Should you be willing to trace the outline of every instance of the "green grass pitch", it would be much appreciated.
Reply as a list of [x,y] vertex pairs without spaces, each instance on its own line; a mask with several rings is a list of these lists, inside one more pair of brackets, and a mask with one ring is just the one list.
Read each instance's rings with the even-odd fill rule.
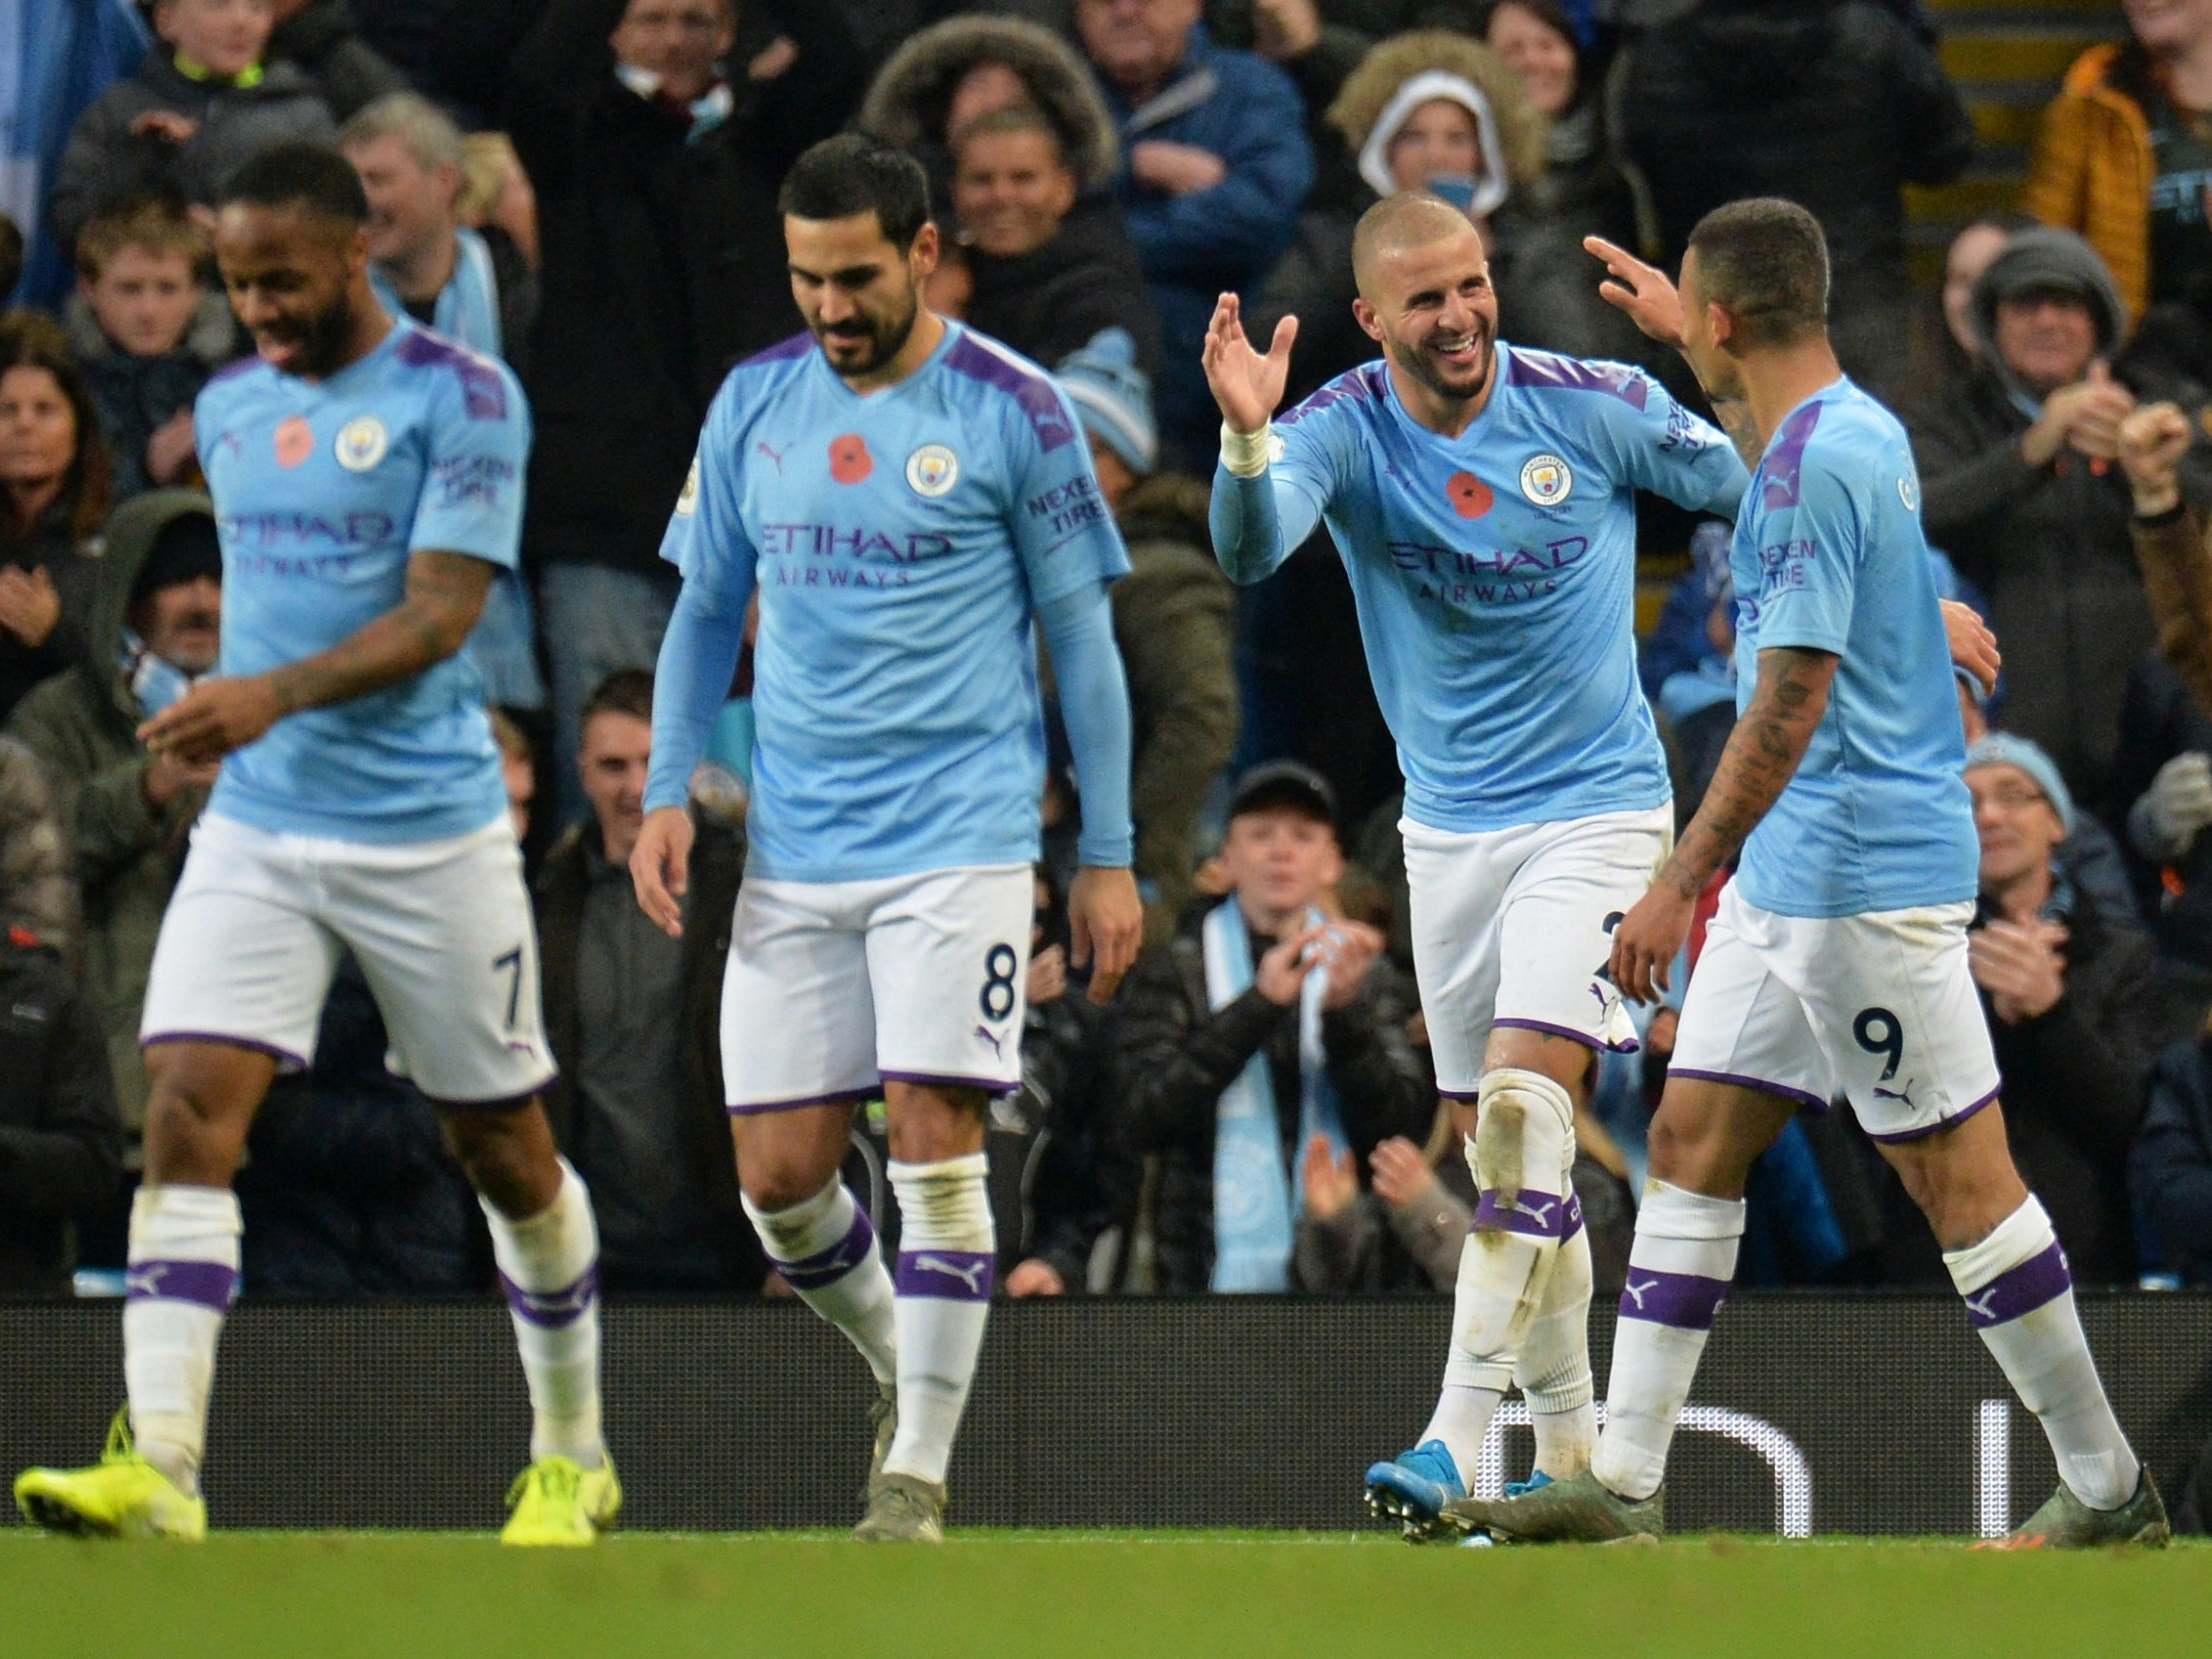
[[884,1656],[888,1659],[1190,1655],[1416,1655],[1441,1659],[1808,1655],[2065,1655],[2206,1651],[2212,1636],[2212,1546],[2084,1557],[1972,1555],[1957,1542],[1779,1541],[1716,1536],[1616,1549],[1409,1549],[1380,1534],[967,1532],[940,1550],[857,1546],[823,1534],[618,1535],[589,1552],[504,1551],[487,1537],[445,1534],[219,1534],[199,1548],[83,1544],[0,1530],[0,1623],[9,1652],[66,1658],[429,1659],[433,1656]]

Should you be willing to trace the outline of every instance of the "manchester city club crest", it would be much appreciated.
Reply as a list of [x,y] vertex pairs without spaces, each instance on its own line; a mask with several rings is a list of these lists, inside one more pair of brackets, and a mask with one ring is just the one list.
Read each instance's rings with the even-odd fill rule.
[[1919,505],[1919,492],[1916,478],[1910,475],[1899,477],[1897,489],[1902,503],[1908,512],[1917,512]]
[[389,442],[386,426],[375,415],[363,415],[347,423],[339,432],[334,443],[335,458],[348,471],[365,472],[375,467],[387,453]]
[[1521,470],[1519,481],[1521,492],[1530,503],[1543,508],[1555,507],[1566,501],[1571,494],[1574,483],[1573,473],[1567,462],[1557,454],[1543,453],[1530,458]]
[[905,476],[911,488],[926,498],[942,497],[954,487],[959,473],[959,464],[954,451],[945,445],[932,443],[922,446],[913,452],[906,465]]
[[675,506],[675,513],[679,516],[691,516],[696,510],[700,479],[700,462],[695,455],[688,471]]

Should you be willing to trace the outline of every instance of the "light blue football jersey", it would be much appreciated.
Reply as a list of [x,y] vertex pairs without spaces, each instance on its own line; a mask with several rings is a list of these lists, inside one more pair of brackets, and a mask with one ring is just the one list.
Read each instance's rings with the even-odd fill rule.
[[1933,565],[1920,522],[1918,477],[1906,433],[1893,415],[1846,378],[1797,406],[1778,426],[1745,497],[1730,555],[1737,607],[1737,705],[1740,714],[1752,701],[1760,649],[1812,647],[1840,657],[1825,714],[1793,779],[1747,841],[1736,881],[1746,899],[1766,910],[1798,917],[1834,917],[1970,900],[1977,890],[1978,842],[1964,778],[1963,729]]
[[[408,558],[421,550],[460,553],[511,570],[518,557],[529,413],[519,386],[504,366],[401,319],[369,354],[320,382],[297,378],[252,358],[209,381],[195,405],[196,442],[215,506],[224,567],[220,673],[255,675],[328,649],[403,601]],[[407,843],[471,833],[507,809],[480,676],[464,652],[378,694],[291,715],[225,761],[208,810],[266,830],[369,843]]]
[[748,871],[771,879],[822,882],[874,879],[954,867],[1032,862],[1039,854],[1044,745],[1032,621],[1035,606],[1127,573],[1128,561],[1071,405],[1041,369],[988,337],[950,322],[938,349],[905,381],[862,396],[830,368],[812,336],[804,333],[734,368],[709,410],[694,471],[667,529],[662,552],[690,584],[735,601],[757,590],[761,614],[754,659],[755,743]]
[[1666,762],[1637,675],[1633,625],[1636,489],[1650,490],[1689,508],[1733,516],[1746,473],[1728,440],[1640,371],[1498,344],[1497,385],[1483,413],[1455,440],[1436,434],[1404,412],[1380,360],[1337,378],[1275,423],[1282,450],[1269,469],[1289,546],[1320,514],[1347,567],[1378,702],[1397,743],[1411,820],[1445,832],[1478,832],[1657,806],[1670,797]]

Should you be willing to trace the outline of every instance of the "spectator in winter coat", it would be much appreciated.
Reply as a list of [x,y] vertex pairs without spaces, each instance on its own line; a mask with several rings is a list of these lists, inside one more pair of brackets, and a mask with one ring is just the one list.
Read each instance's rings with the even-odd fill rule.
[[968,290],[958,312],[967,322],[1044,365],[1058,362],[1107,329],[1118,329],[1137,344],[1140,366],[1152,370],[1159,360],[1159,330],[1136,255],[1110,198],[1083,199],[1053,122],[1033,106],[1019,106],[976,117],[956,134],[950,204],[955,246],[943,270],[964,273]]
[[217,769],[150,755],[136,737],[137,728],[217,665],[222,570],[211,502],[200,492],[173,490],[144,493],[112,514],[86,625],[87,651],[82,662],[38,687],[17,706],[7,730],[35,753],[50,776],[82,896],[86,921],[83,977],[93,1014],[104,1034],[106,1061],[135,1168],[137,1139],[144,1123],[147,1083],[138,1043],[141,1009],[160,923],[182,866],[188,837]]
[[[2127,1159],[2143,1114],[2149,1066],[2165,1046],[2202,1020],[2212,981],[2160,964],[2146,936],[2108,917],[2059,873],[2052,851],[2072,826],[2075,808],[2057,768],[2034,744],[1999,733],[1968,750],[1966,774],[1981,846],[1979,912],[1969,934],[1969,959],[2004,1080],[2003,1107],[2007,1136],[2024,1179],[2045,1197],[2077,1282],[2128,1283],[2137,1271],[2127,1192]],[[1910,1225],[1901,1188],[1891,1195],[1899,1212],[1888,1252],[1891,1275],[1901,1282],[1942,1282],[1946,1274],[1926,1229]]]
[[1132,1147],[1162,1159],[1156,1223],[1161,1290],[1256,1291],[1295,1288],[1294,1252],[1308,1146],[1319,1137],[1334,1158],[1350,1152],[1363,1166],[1384,1139],[1424,1136],[1433,1117],[1432,1085],[1406,1034],[1414,1003],[1410,988],[1381,955],[1382,937],[1357,923],[1327,923],[1316,906],[1341,873],[1331,792],[1317,774],[1290,762],[1248,772],[1233,795],[1222,860],[1232,891],[1164,948],[1142,957],[1125,994],[1120,1030],[1121,1114]]
[[[58,954],[27,929],[12,926],[0,944],[0,1043],[0,1296],[69,1296],[76,1257],[74,1222],[77,1214],[93,1212],[109,1202],[120,1173],[120,1135],[96,1018]],[[13,837],[24,827],[15,821],[0,823],[0,837]]]
[[1616,68],[1610,107],[1619,117],[1617,137],[1649,187],[1665,265],[1679,260],[1691,228],[1709,210],[1736,198],[1779,194],[1800,202],[1821,220],[1833,260],[1830,332],[1845,370],[1879,393],[1895,391],[1909,364],[1911,296],[1905,265],[1903,186],[1941,184],[1956,178],[1973,157],[1974,133],[1965,108],[1931,48],[1892,7],[1869,0],[1708,0],[1639,37]]
[[2212,264],[2212,208],[2205,197],[2212,180],[2212,8],[2197,0],[2126,0],[2132,39],[2090,48],[2069,69],[2059,96],[2046,110],[2022,196],[2023,207],[2047,224],[2080,232],[2094,246],[2112,273],[2131,321],[2152,305],[2188,299],[2192,283]]
[[2005,656],[2005,724],[2049,752],[2079,799],[2104,803],[2125,680],[2153,635],[2128,536],[2128,491],[2115,457],[2118,425],[2135,403],[2107,366],[2124,328],[2118,296],[2092,249],[2071,233],[2038,228],[2017,234],[1975,287],[1973,315],[1983,347],[1979,362],[1912,423],[1928,538],[1951,555],[1962,577],[1986,595]]
[[1283,250],[1313,180],[1314,166],[1297,91],[1283,71],[1251,54],[1220,49],[1199,24],[1200,0],[1076,0],[1075,28],[1086,55],[1105,85],[1125,155],[1117,189],[1161,319],[1164,359],[1154,403],[1167,456],[1188,471],[1210,470],[1219,420],[1198,360],[1207,322],[1219,291],[1255,288]]
[[56,172],[50,208],[56,235],[69,247],[94,213],[115,200],[167,194],[195,204],[211,204],[222,182],[246,159],[269,145],[290,140],[328,140],[334,134],[334,119],[317,83],[291,63],[264,61],[274,17],[273,0],[155,0],[152,23],[163,45],[146,55],[134,74],[110,87],[80,118]]
[[2194,1037],[2174,1044],[2158,1056],[2140,1132],[2130,1157],[2130,1178],[2136,1202],[2161,1253],[2163,1264],[2189,1285],[2212,1285],[2212,1024]]
[[58,323],[24,310],[0,316],[0,720],[36,684],[84,656],[86,610],[98,578],[98,532],[110,500],[110,459],[89,387]]
[[512,59],[506,124],[538,197],[542,241],[541,298],[526,383],[535,423],[524,550],[540,585],[540,630],[547,643],[559,818],[572,821],[585,810],[573,760],[579,745],[578,715],[587,692],[616,669],[652,667],[679,582],[658,549],[710,400],[733,362],[795,332],[775,192],[800,152],[842,126],[858,90],[859,61],[839,8],[812,0],[757,0],[782,26],[796,53],[780,74],[761,83],[723,72],[737,24],[725,0],[548,0]]

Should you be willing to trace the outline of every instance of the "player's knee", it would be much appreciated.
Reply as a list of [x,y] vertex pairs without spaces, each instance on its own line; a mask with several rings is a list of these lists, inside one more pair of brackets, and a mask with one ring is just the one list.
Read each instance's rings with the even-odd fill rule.
[[792,1209],[821,1194],[829,1179],[810,1160],[766,1154],[740,1159],[738,1171],[740,1188],[746,1201],[756,1212],[773,1213]]
[[560,1167],[549,1130],[527,1109],[515,1112],[442,1112],[445,1135],[473,1188],[504,1215],[517,1220],[539,1212],[551,1201],[560,1184]]

